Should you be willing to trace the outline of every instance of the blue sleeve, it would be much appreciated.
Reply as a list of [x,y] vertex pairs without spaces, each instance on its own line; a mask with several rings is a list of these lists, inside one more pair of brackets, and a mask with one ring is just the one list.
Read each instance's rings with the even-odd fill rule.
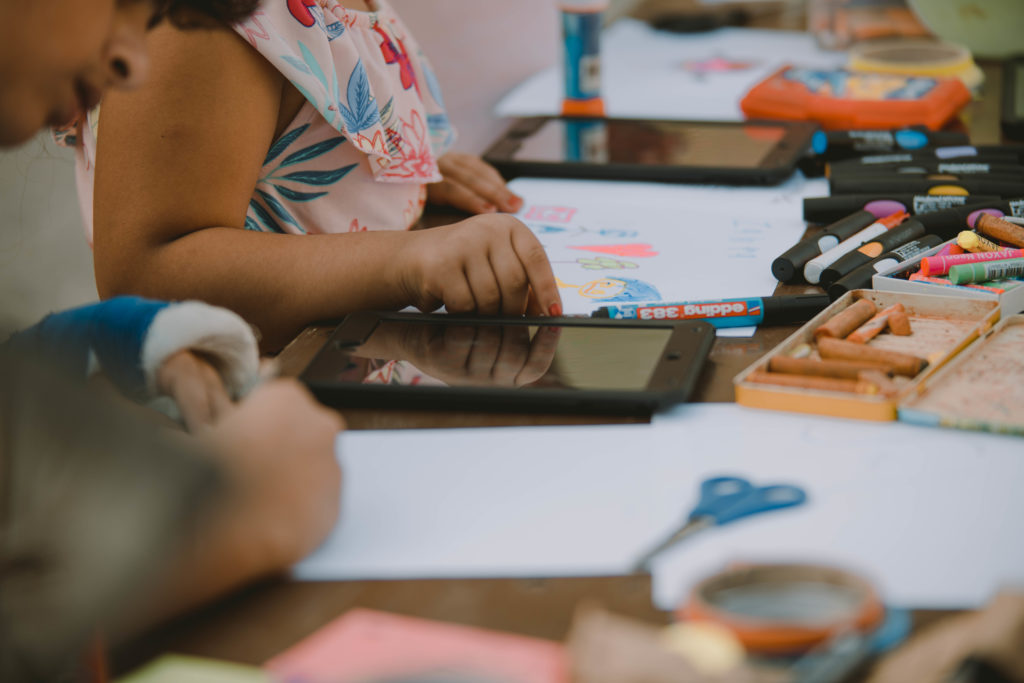
[[88,372],[90,351],[94,354],[105,375],[125,394],[132,397],[142,397],[146,390],[146,381],[141,359],[143,345],[148,330],[157,313],[168,306],[167,302],[149,300],[138,297],[120,297],[49,315],[38,324],[13,336],[5,345],[10,350],[31,354],[75,378],[85,379]]

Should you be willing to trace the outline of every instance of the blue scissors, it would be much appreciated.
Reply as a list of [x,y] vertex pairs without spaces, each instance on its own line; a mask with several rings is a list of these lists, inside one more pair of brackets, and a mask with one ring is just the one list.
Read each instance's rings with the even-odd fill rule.
[[634,572],[647,572],[651,560],[658,554],[685,538],[701,530],[717,525],[722,525],[754,514],[801,505],[808,498],[804,489],[794,485],[785,484],[756,487],[746,479],[736,477],[718,477],[705,480],[701,485],[699,501],[679,529],[639,558],[634,566]]

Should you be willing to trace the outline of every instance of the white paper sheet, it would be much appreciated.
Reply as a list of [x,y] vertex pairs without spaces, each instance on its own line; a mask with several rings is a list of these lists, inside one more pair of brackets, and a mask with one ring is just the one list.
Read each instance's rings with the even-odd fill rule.
[[[602,85],[607,115],[612,117],[708,120],[743,120],[738,104],[747,90],[785,64],[827,68],[844,65],[847,56],[845,52],[820,50],[810,35],[804,32],[738,28],[725,28],[706,33],[680,34],[653,30],[645,23],[631,19],[621,19],[602,34]],[[534,75],[504,97],[496,107],[496,115],[508,117],[556,114],[560,110],[563,91],[561,70],[553,67]]]
[[701,479],[726,474],[746,476],[756,483],[791,482],[807,487],[810,502],[801,508],[772,512],[696,535],[655,561],[655,601],[662,608],[672,608],[693,582],[735,560],[828,562],[861,571],[877,582],[890,604],[924,607],[967,607],[979,605],[1006,583],[1024,583],[1024,439],[1003,436],[760,411],[727,404],[688,405],[650,425],[362,432],[348,432],[338,439],[345,480],[340,522],[324,546],[295,568],[302,579],[577,576],[625,573],[639,554],[673,528],[695,503]]
[[[524,208],[517,214],[535,233],[545,247],[559,283],[565,313],[572,315],[588,315],[601,306],[621,302],[686,301],[771,295],[777,283],[770,270],[771,261],[795,243],[805,231],[800,205],[801,197],[827,193],[822,179],[806,180],[797,173],[791,180],[777,187],[738,187],[522,178],[511,181],[510,188],[525,199]],[[755,327],[720,329],[719,335],[750,336]]]

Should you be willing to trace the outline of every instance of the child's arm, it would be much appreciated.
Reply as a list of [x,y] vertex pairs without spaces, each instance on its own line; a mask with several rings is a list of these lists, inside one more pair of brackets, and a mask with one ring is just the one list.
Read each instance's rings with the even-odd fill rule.
[[395,308],[411,304],[430,311],[443,303],[453,312],[522,313],[532,290],[536,313],[560,312],[560,296],[543,248],[528,228],[509,216],[488,215],[425,231],[300,236],[258,233],[241,229],[267,148],[296,112],[282,109],[288,91],[280,74],[243,40],[226,29],[181,31],[168,26],[153,31],[150,84],[133,93],[112,93],[103,103],[99,132],[95,182],[94,243],[98,286],[102,296],[129,292],[165,298],[200,298],[235,310],[262,330],[269,346],[280,345],[307,323],[361,309]]

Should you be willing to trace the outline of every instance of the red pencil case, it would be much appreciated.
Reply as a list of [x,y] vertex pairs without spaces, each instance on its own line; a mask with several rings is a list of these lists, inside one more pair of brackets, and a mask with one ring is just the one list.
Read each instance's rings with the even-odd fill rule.
[[748,118],[766,118],[816,121],[825,129],[888,129],[911,125],[924,125],[933,130],[939,129],[971,100],[971,95],[966,86],[957,78],[936,78],[834,69],[826,70],[785,66],[753,87],[741,100],[741,109]]

